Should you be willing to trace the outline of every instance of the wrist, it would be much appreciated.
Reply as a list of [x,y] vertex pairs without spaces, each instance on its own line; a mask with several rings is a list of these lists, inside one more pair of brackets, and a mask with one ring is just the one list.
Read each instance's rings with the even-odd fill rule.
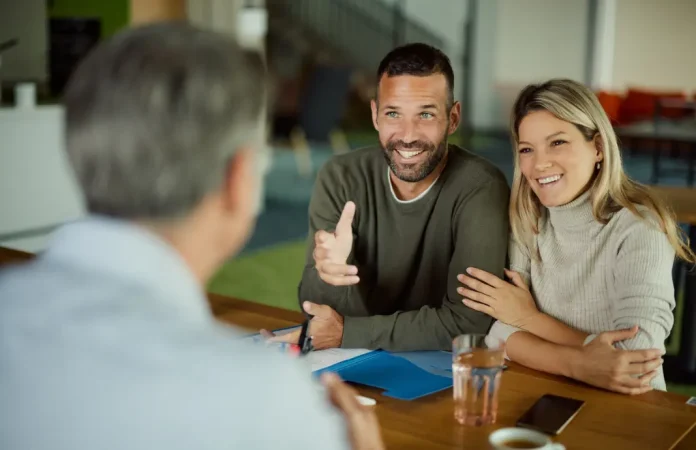
[[581,348],[575,347],[565,347],[567,353],[561,360],[561,374],[569,378],[580,380],[585,358],[585,354]]
[[542,325],[546,315],[540,311],[536,310],[525,318],[521,322],[518,327],[532,334],[537,334],[533,331],[536,329],[539,329]]

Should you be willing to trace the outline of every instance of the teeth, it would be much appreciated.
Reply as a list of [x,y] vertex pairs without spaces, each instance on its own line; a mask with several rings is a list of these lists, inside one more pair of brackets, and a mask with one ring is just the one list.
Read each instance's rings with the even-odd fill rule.
[[423,150],[421,150],[419,151],[408,152],[404,151],[399,151],[399,154],[406,159],[409,159],[423,152]]
[[555,176],[545,177],[547,178],[542,178],[538,180],[540,184],[548,184],[557,181],[561,178],[561,175],[553,175]]

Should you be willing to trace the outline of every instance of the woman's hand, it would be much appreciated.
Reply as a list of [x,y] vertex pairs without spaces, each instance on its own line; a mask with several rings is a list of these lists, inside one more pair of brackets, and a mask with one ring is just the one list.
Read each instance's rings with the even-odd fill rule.
[[663,362],[661,357],[663,353],[660,349],[632,350],[619,350],[614,347],[615,342],[634,338],[639,328],[635,326],[628,330],[620,330],[601,333],[591,342],[580,350],[580,357],[574,358],[570,361],[572,368],[571,377],[594,386],[629,395],[638,395],[652,390],[650,383],[652,379],[656,377]]
[[474,268],[467,268],[468,275],[460,274],[457,279],[465,286],[457,288],[458,293],[464,297],[463,303],[470,308],[484,313],[500,321],[523,329],[525,324],[533,319],[539,312],[530,291],[518,273],[505,269],[505,274],[513,283],[502,280],[496,276],[482,270]]

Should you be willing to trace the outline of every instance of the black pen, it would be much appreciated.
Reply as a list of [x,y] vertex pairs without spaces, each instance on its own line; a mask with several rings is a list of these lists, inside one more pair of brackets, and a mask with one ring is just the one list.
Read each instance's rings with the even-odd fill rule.
[[299,345],[301,355],[305,355],[312,350],[312,337],[307,335],[310,319],[308,319],[303,322],[298,342],[298,347]]

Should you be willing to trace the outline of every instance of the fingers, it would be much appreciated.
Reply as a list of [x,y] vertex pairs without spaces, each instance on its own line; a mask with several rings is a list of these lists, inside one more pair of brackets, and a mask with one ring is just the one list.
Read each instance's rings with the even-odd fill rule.
[[349,416],[362,412],[363,407],[356,398],[357,392],[346,384],[335,374],[330,372],[327,372],[321,375],[321,382],[325,387],[332,403],[345,414]]
[[[460,275],[456,278],[463,284],[472,290],[487,295],[485,296],[494,297],[496,294],[496,288],[492,287],[485,283],[469,276],[465,275]],[[459,288],[458,290],[465,288]]]
[[306,312],[310,315],[315,316],[320,316],[328,313],[333,310],[330,306],[317,304],[308,301],[304,301],[302,305],[305,312]]
[[459,287],[456,291],[466,299],[470,300],[490,306],[494,299],[488,296],[472,290],[467,288]]
[[273,342],[278,343],[282,342],[287,343],[296,344],[298,343],[301,330],[296,330],[289,333],[284,334],[280,335],[275,335],[267,340],[269,342]]
[[663,363],[663,358],[657,358],[652,360],[643,362],[633,363],[629,365],[628,369],[628,373],[635,375],[648,373],[654,371],[660,367]]
[[630,363],[642,363],[651,361],[660,358],[663,354],[662,350],[658,349],[647,349],[643,350],[639,350],[627,351],[625,356],[626,360]]
[[360,280],[358,276],[345,276],[325,275],[320,273],[319,275],[322,280],[328,284],[335,286],[349,286],[358,284]]
[[638,331],[638,326],[635,326],[629,329],[612,331],[605,332],[600,334],[600,341],[611,344],[615,342],[630,339],[636,335]]
[[658,374],[657,370],[655,370],[638,377],[631,377],[621,381],[611,387],[614,391],[630,395],[638,395],[652,390],[651,382]]
[[261,329],[259,333],[262,337],[268,339],[274,337],[275,335],[274,333],[270,331],[265,329]]
[[357,267],[352,265],[342,264],[327,262],[322,262],[317,265],[317,269],[322,273],[329,275],[348,276],[352,276],[357,275],[358,271]]
[[461,301],[468,307],[472,309],[486,314],[494,318],[494,309],[482,303],[477,302],[472,300],[465,299]]
[[323,230],[320,230],[315,233],[315,244],[317,247],[327,243],[335,236],[333,234]]
[[633,396],[636,395],[640,395],[648,392],[654,389],[648,384],[647,386],[637,387],[630,387],[620,386],[613,390],[620,393]]
[[515,271],[504,269],[505,274],[516,287],[521,288],[527,290],[529,289],[519,273]]
[[495,287],[500,287],[504,286],[504,281],[494,275],[482,270],[470,267],[465,270],[468,274],[477,279],[482,281],[490,286]]
[[354,202],[348,201],[345,205],[340,218],[336,227],[336,236],[347,235],[352,235],[352,224],[354,217],[356,206]]
[[357,267],[344,264],[338,264],[327,262],[320,262],[316,267],[320,277],[323,281],[334,286],[346,286],[358,284],[360,279],[357,275],[358,270]]

